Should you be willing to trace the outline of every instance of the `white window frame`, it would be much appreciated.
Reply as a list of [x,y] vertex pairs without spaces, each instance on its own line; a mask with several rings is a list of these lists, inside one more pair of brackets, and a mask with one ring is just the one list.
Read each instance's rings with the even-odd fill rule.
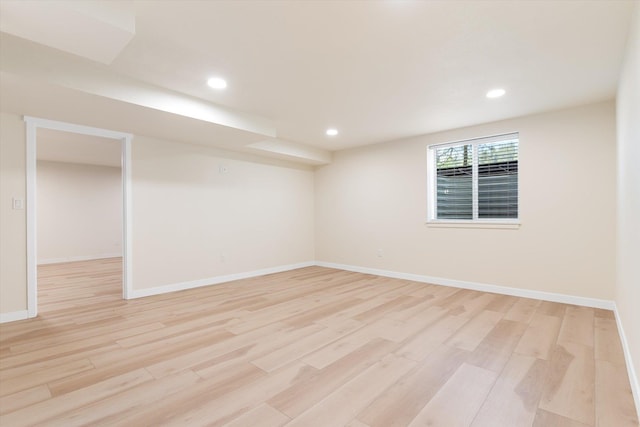
[[[520,196],[520,163],[518,166],[518,218],[510,219],[500,218],[492,219],[478,218],[478,154],[477,145],[502,141],[513,137],[514,135],[518,137],[518,152],[520,155],[520,136],[518,131],[501,134],[469,139],[433,144],[427,146],[427,217],[426,222],[428,226],[446,227],[481,228],[517,228],[521,225],[520,218],[521,211]],[[473,218],[469,220],[463,219],[436,219],[437,187],[436,182],[437,178],[436,155],[437,149],[461,145],[473,145],[472,155],[472,186]]]

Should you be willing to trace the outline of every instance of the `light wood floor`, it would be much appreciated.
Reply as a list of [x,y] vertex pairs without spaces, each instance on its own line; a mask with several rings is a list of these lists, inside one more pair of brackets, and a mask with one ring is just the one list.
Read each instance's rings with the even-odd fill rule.
[[608,311],[417,283],[316,267],[137,300],[121,301],[120,259],[43,266],[39,268],[40,314],[39,318],[0,325],[0,426],[40,425],[217,426],[425,426],[609,426],[638,426],[614,316]]

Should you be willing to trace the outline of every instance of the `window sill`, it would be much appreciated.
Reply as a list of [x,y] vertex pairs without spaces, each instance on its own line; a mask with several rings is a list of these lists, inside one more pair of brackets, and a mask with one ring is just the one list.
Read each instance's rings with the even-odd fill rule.
[[428,227],[441,228],[468,228],[491,229],[519,229],[521,224],[519,221],[507,221],[509,222],[501,221],[457,221],[435,220],[429,220],[425,223]]

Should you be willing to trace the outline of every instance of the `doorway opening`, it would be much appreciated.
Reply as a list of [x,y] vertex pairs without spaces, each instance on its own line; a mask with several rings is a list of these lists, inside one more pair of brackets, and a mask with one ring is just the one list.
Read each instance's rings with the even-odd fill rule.
[[[38,264],[49,264],[72,261],[79,262],[81,267],[85,261],[97,268],[107,268],[113,276],[114,262],[120,263],[121,269],[115,269],[121,274],[122,298],[128,299],[131,287],[131,196],[130,159],[132,135],[108,130],[25,116],[27,135],[27,276],[28,317],[35,317],[38,313]],[[37,181],[39,173],[56,174],[63,179],[95,180],[95,185],[101,185],[110,180],[111,184],[116,179],[113,175],[115,166],[119,175],[119,188],[108,190],[118,192],[110,196],[120,198],[116,200],[118,213],[111,210],[109,222],[100,242],[87,243],[87,230],[74,229],[74,235],[66,235],[62,224],[59,230],[45,227],[48,234],[39,236],[38,224],[42,225],[55,220],[56,214],[48,211],[46,217],[39,217],[38,189],[45,190]],[[72,216],[82,211],[82,200],[74,200],[74,195],[47,188],[47,195],[69,205],[69,210],[57,212],[58,220],[74,223]],[[87,197],[87,186],[90,182],[84,182],[84,194],[77,194],[78,198]],[[51,200],[41,199],[41,203],[51,209]],[[55,247],[55,240],[64,242],[64,248]],[[67,169],[63,170],[55,161],[67,163]],[[97,199],[83,202],[97,203]],[[110,203],[107,199],[98,203]],[[113,232],[120,234],[115,239]],[[39,242],[43,246],[39,251]],[[82,218],[74,221],[80,223]]]

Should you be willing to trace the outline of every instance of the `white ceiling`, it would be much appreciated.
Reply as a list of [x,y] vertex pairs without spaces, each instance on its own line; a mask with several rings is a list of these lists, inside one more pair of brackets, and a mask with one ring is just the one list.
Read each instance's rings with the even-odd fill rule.
[[[27,45],[3,32],[2,67],[5,82],[18,76],[76,91],[218,125],[193,126],[204,131],[191,139],[225,142],[218,138],[218,128],[228,126],[242,133],[242,149],[280,146],[273,152],[296,152],[315,147],[314,154],[301,154],[317,164],[328,161],[325,152],[609,99],[614,97],[634,1],[398,1],[133,1],[136,34],[108,66],[54,50]],[[206,116],[175,110],[176,96],[242,120],[243,127],[214,114]],[[207,88],[206,79],[215,74],[226,78],[230,86],[220,93]],[[172,96],[173,110],[148,101],[153,90]],[[505,87],[508,95],[496,100],[485,99],[484,93],[493,87]],[[332,125],[340,130],[338,137],[325,137],[324,130]],[[7,100],[2,108],[19,109]],[[135,123],[123,130],[136,132]],[[297,144],[301,150],[287,150]]]

